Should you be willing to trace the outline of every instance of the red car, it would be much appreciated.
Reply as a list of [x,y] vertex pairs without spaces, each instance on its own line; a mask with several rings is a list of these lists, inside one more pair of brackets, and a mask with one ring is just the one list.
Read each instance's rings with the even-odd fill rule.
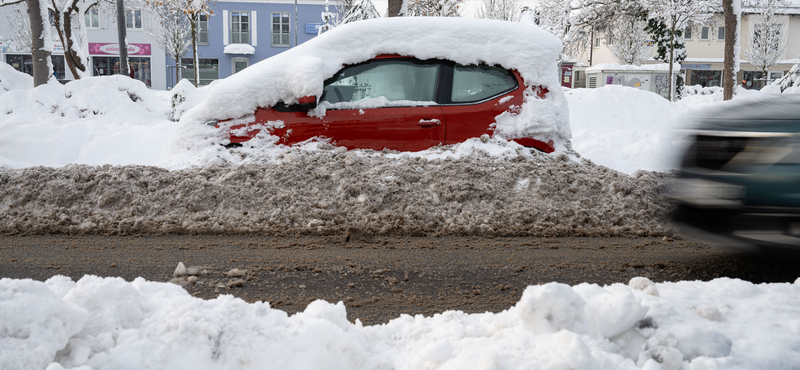
[[[346,66],[325,82],[322,95],[300,98],[299,103],[288,105],[282,103],[266,108],[258,108],[255,113],[255,122],[231,127],[230,146],[238,146],[251,139],[264,128],[279,139],[279,143],[289,145],[301,143],[314,138],[329,139],[332,144],[350,149],[390,149],[402,151],[420,151],[434,146],[454,144],[486,134],[493,135],[495,118],[506,112],[517,113],[522,105],[525,94],[540,99],[548,99],[549,90],[540,86],[529,87],[527,93],[524,81],[516,71],[489,65],[461,65],[451,61],[432,59],[425,60],[399,55],[381,55],[362,63]],[[517,143],[549,153],[554,151],[553,142],[524,137],[512,139]]]

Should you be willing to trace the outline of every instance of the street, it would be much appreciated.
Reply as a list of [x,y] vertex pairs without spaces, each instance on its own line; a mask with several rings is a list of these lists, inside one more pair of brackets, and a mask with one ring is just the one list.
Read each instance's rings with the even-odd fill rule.
[[[754,282],[792,282],[800,276],[796,263],[773,261],[717,248],[682,237],[605,238],[471,237],[384,237],[364,238],[336,236],[271,237],[221,236],[8,236],[0,237],[0,278],[45,280],[55,275],[66,275],[76,281],[85,274],[123,278],[130,281],[140,276],[152,281],[170,281],[179,262],[189,268],[198,267],[194,284],[184,277],[177,280],[190,294],[210,300],[222,294],[230,294],[248,301],[268,301],[271,306],[292,314],[304,310],[308,303],[317,299],[346,303],[349,320],[359,319],[365,324],[384,323],[403,314],[430,315],[448,310],[460,310],[471,313],[490,311],[499,312],[517,303],[526,286],[554,281],[574,285],[584,282],[603,285],[628,282],[632,277],[643,276],[655,281],[705,280],[726,277]],[[241,276],[227,276],[232,269],[241,269]]]

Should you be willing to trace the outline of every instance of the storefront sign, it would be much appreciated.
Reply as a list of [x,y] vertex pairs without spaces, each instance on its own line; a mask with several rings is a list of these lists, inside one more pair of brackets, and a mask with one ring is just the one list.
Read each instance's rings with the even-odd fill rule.
[[[115,43],[89,43],[89,48],[90,54],[97,55],[119,55],[119,44]],[[127,44],[128,55],[150,55],[151,51],[150,44]]]
[[319,28],[323,25],[320,23],[306,23],[305,26],[305,33],[308,34],[318,34],[318,32]]
[[711,65],[709,64],[682,64],[680,69],[699,70],[709,70]]

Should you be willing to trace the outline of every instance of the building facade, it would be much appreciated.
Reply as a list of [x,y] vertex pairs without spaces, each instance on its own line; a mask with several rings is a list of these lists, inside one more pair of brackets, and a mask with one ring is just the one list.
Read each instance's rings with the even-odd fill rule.
[[[257,62],[270,57],[315,37],[321,23],[321,14],[324,10],[324,0],[301,0],[295,5],[294,1],[241,0],[237,1],[220,1],[213,3],[211,14],[201,14],[198,24],[198,51],[200,62],[200,85],[206,85],[215,80],[227,77]],[[147,9],[126,9],[126,28],[130,71],[126,73],[155,89],[169,89],[182,77],[194,81],[192,52],[191,48],[186,52],[179,65],[165,54],[164,50],[145,30],[154,19]],[[119,50],[115,12],[99,7],[88,10],[84,21],[87,28],[88,41],[89,67],[93,76],[119,74]],[[0,7],[0,60],[23,72],[32,74],[32,60],[29,45],[18,45],[11,37],[11,27],[15,27],[8,14],[13,10],[11,6]],[[64,48],[53,28],[52,57],[56,78],[63,81],[75,79],[64,61]]]
[[[724,59],[725,31],[723,18],[719,15],[713,24],[699,25],[684,30],[687,58],[681,63],[681,71],[685,76],[685,85],[699,85],[703,87],[722,86],[722,75]],[[785,14],[779,16],[784,22],[785,26],[783,32],[787,46],[785,51],[776,65],[769,68],[766,75],[748,61],[744,51],[747,47],[747,41],[759,16],[755,14],[742,14],[739,45],[740,53],[740,66],[736,80],[737,84],[748,89],[759,89],[774,80],[780,78],[795,64],[800,63],[800,2],[795,1],[785,9]],[[589,66],[606,63],[617,63],[603,39],[598,37],[593,40],[591,53],[587,49],[583,53],[578,64],[584,69]],[[654,42],[648,42],[654,57],[657,49]],[[644,64],[661,63],[650,59]],[[579,79],[576,85],[586,82]]]

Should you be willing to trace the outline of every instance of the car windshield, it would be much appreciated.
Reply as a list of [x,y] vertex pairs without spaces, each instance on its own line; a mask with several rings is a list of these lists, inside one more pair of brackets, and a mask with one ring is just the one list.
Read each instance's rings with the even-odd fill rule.
[[411,59],[382,59],[347,67],[326,82],[321,100],[331,103],[350,103],[383,97],[390,101],[407,101],[430,102],[435,100],[436,89],[440,65],[439,61],[418,61]]

